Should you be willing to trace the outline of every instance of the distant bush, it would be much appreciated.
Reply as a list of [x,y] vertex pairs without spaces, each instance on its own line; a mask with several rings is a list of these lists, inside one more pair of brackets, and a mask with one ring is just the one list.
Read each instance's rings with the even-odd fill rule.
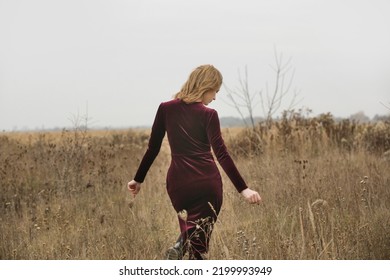
[[301,111],[285,111],[280,120],[275,121],[268,125],[264,122],[259,122],[255,129],[249,128],[243,129],[240,133],[239,137],[230,142],[233,151],[238,155],[255,155],[267,152],[273,153],[277,151],[299,152],[303,150],[307,152],[317,153],[323,151],[327,148],[337,148],[345,151],[358,150],[362,150],[374,153],[381,154],[390,149],[390,121],[381,121],[374,123],[360,123],[356,121],[348,119],[344,119],[336,121],[330,113],[310,118],[304,116]]

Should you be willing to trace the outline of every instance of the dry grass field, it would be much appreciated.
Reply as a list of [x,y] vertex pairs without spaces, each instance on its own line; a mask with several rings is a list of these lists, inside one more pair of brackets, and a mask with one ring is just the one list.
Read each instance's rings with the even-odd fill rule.
[[[390,123],[358,124],[347,121],[337,123],[328,115],[308,120],[297,115],[285,115],[283,119],[269,127],[260,125],[254,129],[223,129],[223,136],[230,152],[247,183],[262,194],[263,202],[259,207],[245,203],[221,170],[224,182],[224,204],[212,238],[209,259],[390,259]],[[0,133],[0,259],[161,259],[166,248],[172,245],[178,235],[177,216],[170,204],[165,188],[165,176],[170,160],[169,148],[166,142],[149,172],[140,194],[134,201],[130,196],[125,186],[132,178],[146,148],[149,135],[147,130],[99,131],[86,131],[76,128],[70,131],[35,133]]]

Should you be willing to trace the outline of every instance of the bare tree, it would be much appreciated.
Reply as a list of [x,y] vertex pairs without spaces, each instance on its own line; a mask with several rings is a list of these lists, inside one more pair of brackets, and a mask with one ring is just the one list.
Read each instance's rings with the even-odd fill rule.
[[251,94],[249,90],[248,79],[248,75],[247,66],[245,66],[245,75],[243,79],[239,70],[239,86],[235,89],[230,89],[224,83],[224,86],[227,92],[227,95],[231,103],[226,103],[228,104],[236,109],[246,126],[248,126],[248,124],[241,109],[242,107],[247,111],[249,115],[249,119],[253,128],[255,127],[254,116],[253,114],[255,106],[254,101],[256,96],[256,92]]
[[[258,104],[261,103],[263,112],[267,125],[271,125],[274,114],[282,107],[282,101],[284,101],[291,92],[291,88],[295,72],[292,68],[291,63],[291,58],[284,63],[282,54],[278,54],[275,48],[274,52],[275,58],[275,65],[270,66],[275,73],[275,79],[274,86],[271,90],[266,82],[265,94],[262,89],[261,91],[250,92],[249,88],[248,73],[247,65],[245,68],[245,74],[243,78],[239,70],[239,86],[234,89],[228,88],[225,83],[224,86],[227,92],[227,96],[230,102],[225,102],[229,105],[236,109],[247,127],[249,125],[244,116],[243,110],[247,112],[252,128],[255,129],[254,111]],[[288,111],[293,109],[298,104],[297,99],[299,92],[295,89],[289,105],[286,109]]]
[[[275,73],[275,81],[274,88],[270,90],[267,82],[266,85],[265,97],[262,91],[260,91],[260,97],[263,111],[265,115],[267,125],[271,124],[274,115],[281,107],[282,101],[286,99],[287,95],[291,92],[291,88],[295,73],[295,69],[292,69],[291,62],[291,57],[284,64],[283,60],[283,56],[282,52],[279,56],[275,48],[274,52],[275,58],[275,65],[270,66]],[[297,99],[299,92],[295,89],[289,105],[285,110],[289,111],[293,109],[297,104]]]

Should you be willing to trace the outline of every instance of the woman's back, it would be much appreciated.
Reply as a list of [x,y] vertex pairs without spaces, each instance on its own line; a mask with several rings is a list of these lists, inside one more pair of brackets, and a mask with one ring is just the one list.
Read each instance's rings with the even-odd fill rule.
[[162,104],[163,115],[165,127],[171,149],[172,155],[195,155],[210,152],[210,143],[207,132],[208,126],[211,120],[212,115],[215,111],[206,107],[201,103],[195,103],[187,104],[179,99],[174,99],[176,100],[169,101]]

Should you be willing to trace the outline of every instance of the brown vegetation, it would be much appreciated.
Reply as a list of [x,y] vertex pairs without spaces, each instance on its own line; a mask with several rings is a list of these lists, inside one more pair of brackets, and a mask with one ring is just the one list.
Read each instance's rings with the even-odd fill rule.
[[[213,235],[209,258],[214,259],[390,259],[390,162],[387,152],[390,148],[390,124],[385,122],[374,124],[359,124],[348,121],[336,123],[329,114],[308,120],[299,114],[286,113],[281,121],[266,127],[260,124],[254,129],[227,129],[223,131],[226,143],[239,168],[249,185],[260,192],[264,202],[259,206],[249,205],[239,196],[223,172],[224,188],[224,204]],[[147,145],[149,131],[141,130],[91,132],[76,129],[59,133],[2,133],[0,137],[0,259],[161,259],[165,249],[173,244],[178,234],[177,217],[165,192],[165,177],[169,162],[169,150],[166,143],[151,169],[137,199],[132,200],[125,185],[133,176]]]

